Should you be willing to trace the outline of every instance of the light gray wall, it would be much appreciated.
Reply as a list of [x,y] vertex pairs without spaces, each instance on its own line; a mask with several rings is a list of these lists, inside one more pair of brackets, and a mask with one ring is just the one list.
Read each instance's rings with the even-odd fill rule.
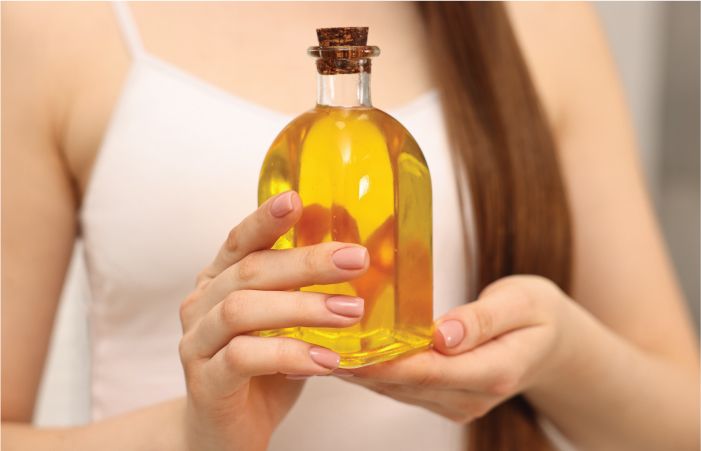
[[[620,71],[637,131],[644,167],[667,240],[686,295],[698,321],[699,284],[699,3],[610,2],[596,4]],[[74,262],[63,296],[37,408],[36,423],[44,425],[64,425],[86,422],[89,416],[86,308],[88,296],[82,260],[78,259]]]
[[677,273],[697,327],[699,323],[699,191],[699,54],[699,2],[601,2],[596,4],[617,64],[633,117],[649,187]]
[[662,107],[661,138],[662,142],[659,169],[659,185],[658,210],[661,216],[664,230],[685,294],[699,327],[699,307],[700,247],[699,232],[701,227],[699,210],[700,200],[699,194],[700,142],[699,73],[701,49],[699,29],[700,8],[698,1],[679,4],[666,4],[665,13],[666,40],[664,49],[665,61],[664,94]]
[[661,131],[659,126],[661,118],[660,108],[663,98],[664,57],[662,52],[664,39],[664,4],[656,2],[600,2],[595,4],[611,48],[623,84],[637,134],[639,147],[646,176],[653,194],[656,194],[658,179],[658,163]]

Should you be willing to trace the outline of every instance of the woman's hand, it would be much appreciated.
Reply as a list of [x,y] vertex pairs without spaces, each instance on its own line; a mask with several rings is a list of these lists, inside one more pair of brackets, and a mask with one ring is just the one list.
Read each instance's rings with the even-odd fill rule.
[[289,290],[309,285],[335,283],[361,276],[368,268],[368,253],[362,246],[332,242],[288,250],[270,250],[275,241],[300,219],[302,208],[299,196],[293,192],[286,192],[271,199],[232,230],[216,258],[198,277],[197,287],[181,306],[181,319],[184,332],[180,345],[180,353],[186,377],[188,396],[186,421],[188,447],[192,450],[237,450],[264,449],[273,431],[294,403],[300,392],[303,376],[328,374],[339,365],[339,356],[332,351],[289,338],[253,336],[252,331],[301,326],[328,327],[346,327],[357,323],[363,314],[363,299]]
[[372,366],[351,370],[353,377],[345,379],[403,402],[424,407],[455,421],[465,423],[483,415],[504,400],[529,389],[547,385],[558,369],[568,349],[562,334],[570,325],[571,302],[554,284],[543,278],[532,276],[512,276],[495,282],[485,289],[477,300],[454,309],[437,321],[433,349],[403,358]]

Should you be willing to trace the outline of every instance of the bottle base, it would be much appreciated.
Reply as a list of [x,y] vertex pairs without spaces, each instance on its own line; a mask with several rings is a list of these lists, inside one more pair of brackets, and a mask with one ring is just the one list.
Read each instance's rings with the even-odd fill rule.
[[371,333],[360,337],[356,334],[344,334],[340,329],[328,329],[298,327],[257,332],[259,336],[270,337],[286,337],[293,338],[328,348],[340,354],[340,368],[352,369],[384,362],[408,354],[427,349],[431,346],[432,342],[431,338],[432,334],[431,330],[415,333],[403,331],[394,331],[383,329],[376,330]]

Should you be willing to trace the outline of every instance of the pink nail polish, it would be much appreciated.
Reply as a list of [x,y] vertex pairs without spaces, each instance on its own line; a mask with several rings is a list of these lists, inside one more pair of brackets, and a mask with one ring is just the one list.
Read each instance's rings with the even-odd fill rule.
[[343,296],[335,296],[327,298],[326,305],[331,312],[344,316],[354,318],[358,318],[362,316],[364,311],[364,302],[363,298]]
[[437,328],[443,337],[446,347],[451,348],[456,346],[463,340],[465,333],[464,328],[461,322],[457,320],[449,320],[439,324]]
[[329,369],[335,369],[339,367],[340,361],[340,356],[334,352],[324,348],[318,347],[312,347],[309,351],[310,356],[313,361],[319,365]]
[[283,217],[293,210],[294,206],[292,201],[293,191],[289,191],[278,196],[272,203],[270,207],[270,211],[273,216],[279,218]]
[[367,257],[367,251],[364,247],[356,246],[339,249],[333,253],[332,258],[335,265],[340,269],[353,270],[362,269],[365,265]]

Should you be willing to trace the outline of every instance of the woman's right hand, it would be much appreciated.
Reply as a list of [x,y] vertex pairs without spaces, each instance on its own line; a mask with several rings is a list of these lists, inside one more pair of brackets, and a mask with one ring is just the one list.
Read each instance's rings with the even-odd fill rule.
[[332,351],[290,338],[253,336],[253,331],[301,326],[328,327],[346,327],[357,323],[363,315],[363,299],[291,290],[308,285],[336,283],[356,278],[366,271],[369,263],[366,248],[355,244],[328,242],[306,247],[282,250],[270,250],[275,241],[298,221],[302,214],[301,200],[295,192],[289,191],[270,199],[233,229],[213,262],[198,276],[196,289],[181,304],[180,313],[184,333],[180,343],[180,353],[187,384],[186,430],[188,450],[256,450],[265,448],[272,433],[296,400],[301,390],[304,376],[327,375],[339,366],[339,356]]

